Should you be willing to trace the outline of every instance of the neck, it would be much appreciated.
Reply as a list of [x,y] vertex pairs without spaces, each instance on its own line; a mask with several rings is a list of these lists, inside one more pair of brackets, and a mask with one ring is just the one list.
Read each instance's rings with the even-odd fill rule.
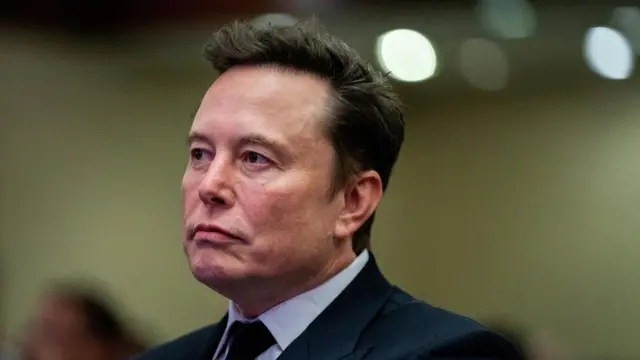
[[312,276],[298,276],[299,282],[284,281],[280,286],[267,287],[259,295],[254,292],[245,298],[241,297],[234,297],[237,299],[232,299],[238,311],[245,317],[249,319],[255,318],[272,308],[283,302],[317,287],[324,283],[349,266],[355,260],[356,256],[351,250],[342,256],[334,259],[319,271]]

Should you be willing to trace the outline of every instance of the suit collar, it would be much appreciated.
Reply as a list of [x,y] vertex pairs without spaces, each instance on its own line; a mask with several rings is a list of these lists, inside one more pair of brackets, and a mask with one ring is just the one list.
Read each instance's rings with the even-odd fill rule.
[[285,301],[260,315],[259,319],[266,325],[276,339],[278,344],[282,350],[286,350],[295,339],[299,337],[318,316],[337,298],[365,267],[369,258],[369,254],[366,250],[358,256],[350,265],[322,284],[312,289]]
[[[392,287],[380,272],[374,257],[371,253],[369,259],[364,267],[351,283],[344,290],[307,328],[303,333],[290,344],[280,356],[278,360],[296,360],[359,359],[365,356],[371,347],[364,347],[354,352],[356,345],[363,330],[383,306],[392,291]],[[217,325],[211,327],[210,333],[197,358],[199,360],[211,360],[227,328],[228,318],[227,313]]]
[[218,331],[222,331],[222,335],[216,333],[215,340],[217,346],[226,342],[231,324],[237,321],[244,322],[262,321],[274,337],[281,351],[286,350],[293,341],[300,336],[311,323],[333,302],[358,275],[368,263],[370,256],[368,251],[364,251],[347,267],[327,281],[319,286],[292,298],[270,309],[256,318],[250,319],[245,317],[238,309],[234,303],[230,301],[226,317],[216,326]]
[[210,328],[210,333],[207,337],[207,341],[203,344],[198,357],[197,356],[197,360],[212,360],[214,356],[218,346],[223,337],[225,330],[227,326],[228,319],[228,315],[225,315],[218,323]]
[[365,348],[358,350],[363,352],[362,356],[353,353],[361,333],[366,326],[375,316],[385,303],[393,288],[382,275],[376,263],[375,258],[371,255],[366,265],[358,275],[351,283],[311,324],[280,356],[278,360],[315,360],[340,359],[352,354],[354,359],[362,357],[369,349]]

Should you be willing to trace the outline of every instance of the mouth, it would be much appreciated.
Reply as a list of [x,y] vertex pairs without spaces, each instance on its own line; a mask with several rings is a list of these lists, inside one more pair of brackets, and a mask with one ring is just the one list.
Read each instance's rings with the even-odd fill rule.
[[243,238],[235,233],[217,226],[205,224],[198,224],[190,230],[189,237],[197,246],[208,247],[213,247],[234,244],[245,242]]

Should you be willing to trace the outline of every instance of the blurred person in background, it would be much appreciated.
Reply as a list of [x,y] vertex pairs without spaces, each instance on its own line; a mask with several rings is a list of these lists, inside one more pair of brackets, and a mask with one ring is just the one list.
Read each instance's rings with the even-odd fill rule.
[[393,359],[466,358],[519,359],[511,343],[476,322],[419,301],[391,284],[383,277],[370,250],[370,234],[375,210],[388,183],[404,139],[404,122],[399,100],[386,79],[343,42],[321,31],[312,23],[302,23],[292,27],[256,27],[244,22],[234,22],[215,33],[213,42],[205,49],[206,57],[220,74],[203,97],[189,133],[189,159],[182,183],[184,203],[184,249],[194,278],[230,300],[227,315],[220,321],[143,354],[140,360],[278,360]]
[[21,360],[117,360],[126,359],[145,350],[144,346],[124,325],[118,317],[115,312],[95,290],[88,290],[75,285],[65,285],[55,286],[46,293],[42,300],[34,318],[30,324],[20,357]]

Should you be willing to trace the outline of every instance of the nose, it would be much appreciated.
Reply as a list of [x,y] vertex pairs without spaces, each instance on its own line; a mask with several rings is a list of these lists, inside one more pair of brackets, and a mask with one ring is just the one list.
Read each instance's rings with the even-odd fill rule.
[[220,156],[215,159],[210,165],[198,188],[198,193],[201,200],[205,204],[211,206],[215,205],[232,206],[235,198],[232,183],[233,185],[233,169],[231,165]]

